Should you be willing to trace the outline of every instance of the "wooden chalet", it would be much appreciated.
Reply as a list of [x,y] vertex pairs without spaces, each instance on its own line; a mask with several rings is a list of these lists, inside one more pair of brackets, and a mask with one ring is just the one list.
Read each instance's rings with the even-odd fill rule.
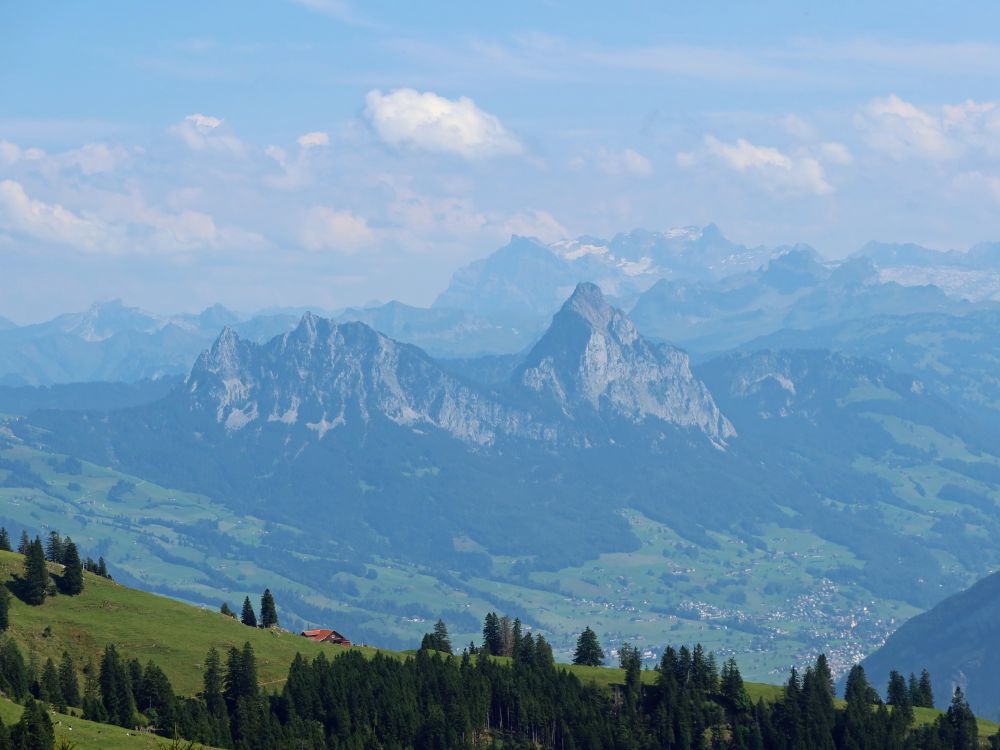
[[301,636],[305,637],[317,643],[329,643],[344,646],[351,646],[351,641],[337,631],[330,629],[314,629],[301,632]]

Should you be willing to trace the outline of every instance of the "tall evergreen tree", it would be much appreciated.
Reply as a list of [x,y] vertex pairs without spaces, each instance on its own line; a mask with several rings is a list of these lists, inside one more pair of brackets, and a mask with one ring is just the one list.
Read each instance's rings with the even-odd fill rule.
[[59,667],[59,679],[62,695],[67,705],[77,707],[81,704],[80,688],[74,663],[69,653],[64,650]]
[[63,548],[63,557],[64,571],[61,580],[61,587],[63,592],[69,595],[77,595],[83,592],[84,584],[83,568],[76,545],[68,537]]
[[99,676],[100,699],[110,721],[121,726],[128,727],[133,725],[136,708],[127,668],[113,645],[108,645],[102,657]]
[[443,620],[439,619],[434,626],[433,632],[435,648],[439,651],[450,654],[452,653],[452,646],[447,627]]
[[257,627],[257,618],[250,600],[247,595],[243,604],[241,616],[241,620],[242,624],[251,627]]
[[918,685],[918,700],[913,701],[914,705],[927,708],[934,708],[934,697],[931,678],[927,670],[923,669],[920,675]]
[[54,731],[52,723],[43,704],[29,698],[25,705],[18,723],[13,726],[10,734],[13,745],[19,750],[53,750],[55,745]]
[[41,700],[57,708],[61,711],[65,712],[66,708],[66,702],[62,693],[62,689],[57,668],[53,660],[49,658],[44,665],[39,682],[40,687],[39,696]]
[[56,563],[61,563],[63,558],[64,544],[63,539],[57,530],[50,531],[45,544],[45,556],[48,561]]
[[602,666],[604,662],[604,653],[600,646],[596,633],[589,626],[586,627],[578,638],[573,660],[573,664],[577,665],[594,666]]
[[30,539],[28,534],[26,530],[22,530],[17,551],[21,554],[26,555],[28,551],[30,544]]
[[34,541],[29,544],[24,564],[23,593],[23,600],[30,605],[39,605],[43,603],[47,594],[49,582],[49,576],[43,547],[40,538],[36,537]]
[[230,607],[227,602],[223,601],[220,608],[220,613],[229,617],[236,619],[236,614]]
[[500,620],[495,612],[491,612],[485,615],[482,633],[483,637],[483,647],[489,654],[498,655],[502,652],[502,638],[500,628]]
[[278,614],[277,616],[275,601],[269,589],[265,589],[261,599],[260,612],[260,624],[262,628],[270,628],[278,625]]
[[6,586],[0,585],[0,632],[4,632],[9,628],[10,622],[10,597],[8,592]]
[[0,527],[0,551],[12,551],[11,541],[9,533],[5,527]]

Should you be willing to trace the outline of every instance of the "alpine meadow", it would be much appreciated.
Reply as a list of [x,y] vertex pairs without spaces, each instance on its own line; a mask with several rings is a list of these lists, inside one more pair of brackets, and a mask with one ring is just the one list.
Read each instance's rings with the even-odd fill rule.
[[0,15],[0,750],[1000,750],[1000,98],[1000,6],[985,2],[867,4],[580,2],[477,4],[325,0],[41,4],[12,0]]

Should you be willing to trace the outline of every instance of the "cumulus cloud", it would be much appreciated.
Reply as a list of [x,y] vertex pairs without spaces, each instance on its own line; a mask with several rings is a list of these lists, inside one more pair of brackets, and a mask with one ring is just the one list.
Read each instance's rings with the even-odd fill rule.
[[0,182],[0,228],[9,233],[48,243],[77,246],[89,250],[99,250],[107,240],[107,229],[102,223],[90,217],[83,217],[58,204],[48,203],[30,197],[19,182],[7,179]]
[[297,140],[299,146],[306,149],[315,147],[328,145],[330,140],[327,132],[317,131],[302,134]]
[[300,231],[300,240],[304,248],[311,251],[330,250],[347,254],[354,254],[371,244],[374,238],[374,233],[365,219],[348,210],[336,210],[328,207],[316,206],[305,212]]
[[181,122],[170,127],[169,131],[178,137],[190,148],[195,151],[215,151],[242,154],[244,150],[242,142],[225,126],[224,121],[218,118],[198,113],[186,116]]
[[856,115],[855,124],[862,132],[869,146],[897,160],[912,158],[941,161],[954,159],[973,153],[984,153],[990,156],[1000,156],[1000,106],[995,102],[977,102],[971,99],[957,104],[946,104],[936,108],[922,108],[893,94],[887,97],[874,99]]
[[[829,193],[834,189],[826,178],[823,166],[817,158],[806,152],[786,153],[776,148],[754,144],[740,137],[735,143],[726,143],[710,135],[705,135],[704,142],[707,157],[728,168],[751,176],[768,189],[785,192],[821,195]],[[692,154],[678,154],[678,160],[681,165],[689,166],[697,161],[697,156]]]
[[46,156],[45,151],[35,148],[22,148],[16,144],[4,140],[0,140],[0,163],[9,166],[22,161],[42,161]]
[[467,159],[481,159],[521,153],[523,148],[520,142],[505,128],[497,117],[480,109],[467,97],[451,100],[431,92],[420,93],[412,89],[400,89],[387,94],[374,90],[367,94],[365,114],[379,138],[390,146],[407,147],[434,152],[455,154]]

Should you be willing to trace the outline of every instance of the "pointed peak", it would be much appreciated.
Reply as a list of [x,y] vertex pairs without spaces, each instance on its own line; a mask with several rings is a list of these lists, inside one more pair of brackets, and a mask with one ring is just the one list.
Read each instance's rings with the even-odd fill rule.
[[590,282],[581,282],[576,286],[575,290],[563,306],[563,311],[572,311],[597,327],[605,327],[615,311],[607,302],[599,286]]

